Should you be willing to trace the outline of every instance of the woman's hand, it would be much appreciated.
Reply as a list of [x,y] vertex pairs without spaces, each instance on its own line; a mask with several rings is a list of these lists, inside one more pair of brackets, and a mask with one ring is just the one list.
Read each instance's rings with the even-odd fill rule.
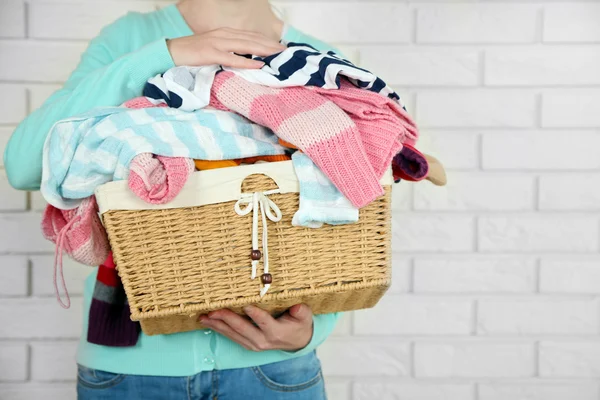
[[239,56],[231,53],[244,54],[250,54],[260,56],[268,56],[284,50],[285,46],[259,33],[238,30],[230,28],[220,28],[203,34],[189,36],[168,40],[167,45],[172,58],[176,66],[200,66],[218,64],[234,68],[257,69],[261,68],[264,63]]
[[226,309],[211,312],[207,315],[201,315],[198,320],[204,325],[238,343],[247,349],[252,351],[277,350],[295,351],[304,348],[310,342],[313,332],[313,317],[312,312],[308,306],[303,304],[299,304],[292,307],[283,315],[276,319],[267,312],[257,307],[249,306],[244,309],[247,315],[255,322],[256,326],[248,319]]

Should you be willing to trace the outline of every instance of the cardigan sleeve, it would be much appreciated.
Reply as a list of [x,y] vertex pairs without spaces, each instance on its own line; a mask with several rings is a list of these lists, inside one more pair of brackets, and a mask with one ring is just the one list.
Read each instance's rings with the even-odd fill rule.
[[4,156],[5,169],[10,184],[17,189],[26,190],[39,190],[42,173],[42,153],[45,140],[52,127],[57,121],[89,110],[98,106],[116,106],[133,97],[141,95],[143,87],[147,79],[174,66],[173,61],[167,47],[165,39],[156,40],[125,54],[120,54],[111,43],[123,43],[122,38],[134,29],[131,18],[126,17],[103,29],[99,36],[92,40],[82,56],[79,64],[72,73],[62,89],[57,91],[40,107],[19,124],[9,140]]

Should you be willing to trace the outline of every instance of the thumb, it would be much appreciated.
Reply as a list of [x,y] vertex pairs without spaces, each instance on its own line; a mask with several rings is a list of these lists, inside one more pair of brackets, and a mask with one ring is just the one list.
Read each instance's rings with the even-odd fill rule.
[[313,315],[311,310],[310,307],[304,304],[299,304],[292,306],[289,310],[289,315],[295,319],[302,321],[304,321],[311,320]]

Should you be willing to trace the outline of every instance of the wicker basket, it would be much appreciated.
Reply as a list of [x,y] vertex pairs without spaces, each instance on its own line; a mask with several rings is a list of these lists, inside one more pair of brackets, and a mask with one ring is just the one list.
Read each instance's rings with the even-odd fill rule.
[[[360,211],[359,223],[314,229],[293,227],[290,222],[298,206],[298,184],[290,161],[198,172],[194,173],[179,196],[171,203],[158,207],[147,204],[135,197],[128,189],[125,182],[112,182],[98,188],[96,196],[113,251],[115,261],[127,295],[133,320],[140,321],[143,331],[149,335],[174,333],[204,328],[197,321],[197,315],[226,307],[241,314],[244,305],[255,304],[275,315],[298,303],[308,304],[316,314],[373,307],[383,295],[391,283],[391,217],[390,212],[391,176],[381,180],[387,193]],[[269,262],[273,283],[264,298],[259,295],[262,285],[260,279],[250,279],[252,215],[240,216],[234,212],[234,206],[241,193],[266,191],[276,189],[282,192],[267,196],[282,210],[283,217],[281,222],[267,222]],[[258,268],[261,275],[262,262]]]

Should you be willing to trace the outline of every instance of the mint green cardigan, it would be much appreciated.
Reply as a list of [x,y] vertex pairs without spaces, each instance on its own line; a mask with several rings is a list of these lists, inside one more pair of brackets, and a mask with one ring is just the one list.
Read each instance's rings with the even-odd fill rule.
[[[47,134],[55,122],[99,106],[116,106],[129,99],[140,95],[147,79],[175,66],[168,51],[165,39],[187,36],[193,33],[176,7],[172,5],[151,13],[130,13],[103,29],[99,36],[92,40],[77,67],[63,87],[52,95],[40,108],[29,115],[17,128],[10,139],[4,155],[5,168],[10,184],[17,189],[28,190],[39,190],[42,171],[42,149]],[[338,314],[315,315],[313,336],[307,347],[296,352],[274,350],[261,352],[252,352],[223,336],[210,331],[197,331],[169,335],[147,336],[142,333],[135,347],[118,348],[95,345],[87,342],[88,314],[96,276],[95,271],[86,279],[84,293],[84,324],[78,350],[77,362],[87,367],[116,373],[161,376],[190,376],[206,370],[240,368],[276,362],[306,354],[312,351],[330,335],[338,318]],[[289,26],[284,30],[284,40],[291,42],[304,42],[323,50],[332,50],[333,48]]]

